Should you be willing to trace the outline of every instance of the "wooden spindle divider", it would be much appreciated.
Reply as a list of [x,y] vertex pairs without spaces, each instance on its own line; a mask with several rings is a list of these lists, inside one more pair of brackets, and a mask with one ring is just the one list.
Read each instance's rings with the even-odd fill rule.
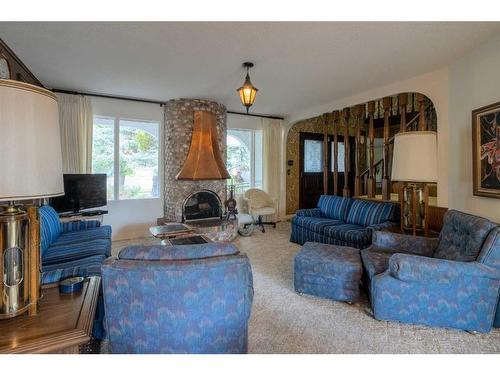
[[361,162],[360,158],[361,148],[361,127],[364,120],[364,104],[360,104],[354,107],[355,121],[355,177],[354,192],[354,196],[358,196],[362,195],[361,176]]
[[328,133],[329,119],[330,113],[324,113],[322,117],[323,117],[323,194],[327,195],[328,193],[328,137]]
[[417,100],[419,104],[419,116],[418,129],[419,131],[423,131],[427,130],[427,120],[425,114],[425,103],[426,99],[425,95],[421,94],[417,94]]
[[408,95],[407,93],[403,93],[398,95],[398,100],[400,111],[400,132],[402,132],[406,131],[406,126],[407,122],[406,119],[406,115],[408,100]]
[[384,122],[384,127],[383,131],[384,141],[384,149],[383,158],[384,162],[383,166],[382,187],[382,200],[389,200],[391,191],[390,185],[389,168],[389,157],[390,159],[389,150],[390,146],[389,141],[390,131],[389,124],[389,120],[390,112],[392,108],[392,98],[390,97],[383,98]]
[[349,134],[349,128],[350,108],[344,108],[342,111],[342,120],[344,127],[344,180],[343,197],[350,197],[351,193],[349,187],[349,177],[350,169],[349,171],[350,159]]
[[375,102],[371,100],[368,104],[368,110],[369,124],[368,131],[369,153],[369,169],[368,184],[367,193],[369,198],[374,198],[375,196],[376,185],[375,184],[375,169],[374,162],[375,164],[374,155],[374,137],[375,139],[374,124]]
[[333,137],[334,135],[333,144],[333,187],[334,195],[338,195],[338,180],[339,182],[338,175],[338,131],[340,120],[340,111],[337,110],[332,112],[333,130]]

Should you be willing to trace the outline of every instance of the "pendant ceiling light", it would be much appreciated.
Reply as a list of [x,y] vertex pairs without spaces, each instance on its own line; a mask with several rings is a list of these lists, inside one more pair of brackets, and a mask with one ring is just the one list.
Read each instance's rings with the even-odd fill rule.
[[243,67],[246,68],[247,72],[244,84],[236,91],[239,93],[240,99],[242,103],[246,108],[246,112],[248,113],[249,109],[253,104],[255,100],[256,94],[258,90],[251,82],[249,74],[249,69],[255,65],[250,62],[243,63]]

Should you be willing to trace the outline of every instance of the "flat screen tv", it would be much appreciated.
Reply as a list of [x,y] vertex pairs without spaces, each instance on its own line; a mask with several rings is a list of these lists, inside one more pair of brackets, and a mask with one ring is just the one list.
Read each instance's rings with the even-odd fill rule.
[[76,213],[82,210],[92,208],[102,207],[107,205],[107,174],[63,174],[65,196],[50,199],[50,204],[57,212],[61,213],[72,212]]

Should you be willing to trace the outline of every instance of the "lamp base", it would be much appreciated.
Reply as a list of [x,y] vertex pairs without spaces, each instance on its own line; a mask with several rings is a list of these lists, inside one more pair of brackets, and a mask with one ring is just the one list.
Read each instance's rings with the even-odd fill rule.
[[28,310],[30,305],[29,292],[29,239],[28,235],[29,231],[29,223],[27,213],[12,203],[7,206],[3,206],[0,212],[0,253],[2,260],[0,263],[0,273],[4,282],[0,284],[0,319],[10,318],[21,314]]
[[427,235],[428,229],[427,217],[428,209],[428,188],[426,184],[414,183],[409,183],[400,185],[401,222],[401,230],[407,232],[411,232],[414,234],[423,232]]

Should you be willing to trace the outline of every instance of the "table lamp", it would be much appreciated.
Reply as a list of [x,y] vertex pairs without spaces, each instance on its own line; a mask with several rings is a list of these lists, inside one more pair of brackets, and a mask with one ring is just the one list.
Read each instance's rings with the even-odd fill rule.
[[401,182],[400,187],[401,221],[401,230],[406,231],[411,230],[415,236],[417,231],[424,230],[426,235],[428,231],[428,183],[433,183],[437,182],[437,136],[435,132],[429,131],[412,131],[395,134],[391,180]]
[[7,204],[0,207],[0,272],[3,282],[0,283],[0,319],[15,317],[27,311],[31,314],[36,314],[37,301],[40,295],[40,258],[38,213],[36,208],[15,204],[15,201],[33,200],[63,195],[62,162],[57,100],[53,93],[40,87],[16,81],[0,80],[0,201]]

